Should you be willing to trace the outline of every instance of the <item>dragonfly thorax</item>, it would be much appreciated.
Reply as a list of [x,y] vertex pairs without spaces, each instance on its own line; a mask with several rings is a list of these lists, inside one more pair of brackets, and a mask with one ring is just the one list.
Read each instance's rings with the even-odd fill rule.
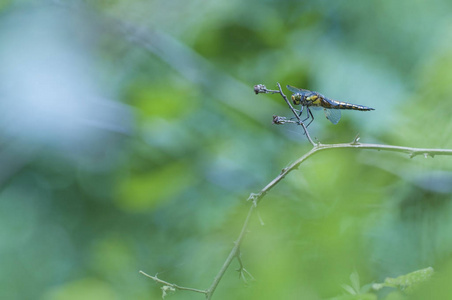
[[298,93],[291,95],[291,99],[294,105],[311,106],[321,106],[320,99],[317,94],[311,95],[303,95]]
[[301,104],[302,100],[302,96],[299,94],[293,94],[291,97],[291,99],[294,105],[298,105]]

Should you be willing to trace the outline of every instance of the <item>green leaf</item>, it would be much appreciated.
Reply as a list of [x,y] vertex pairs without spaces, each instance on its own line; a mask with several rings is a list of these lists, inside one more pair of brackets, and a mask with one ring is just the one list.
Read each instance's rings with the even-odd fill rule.
[[360,284],[359,275],[355,269],[350,276],[350,280],[353,288],[356,292],[358,295],[360,292]]
[[352,295],[356,295],[357,294],[355,290],[349,285],[344,285],[346,284],[342,285],[342,288],[347,292]]
[[374,290],[378,290],[384,287],[391,287],[398,288],[406,292],[411,292],[413,288],[417,286],[421,283],[426,281],[433,275],[434,271],[432,267],[429,267],[424,269],[419,270],[394,278],[386,278],[384,283],[376,284],[372,285]]

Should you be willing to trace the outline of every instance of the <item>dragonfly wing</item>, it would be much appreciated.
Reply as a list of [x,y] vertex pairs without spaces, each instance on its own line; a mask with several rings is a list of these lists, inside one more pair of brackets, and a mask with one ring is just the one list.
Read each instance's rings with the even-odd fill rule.
[[286,85],[287,89],[293,93],[298,93],[302,94],[307,93],[311,93],[313,92],[305,89],[293,87],[294,86]]
[[338,109],[328,109],[324,108],[326,118],[331,122],[331,123],[336,124],[338,123],[341,117],[341,111]]
[[288,85],[287,84],[287,89],[293,93],[301,93],[302,91],[302,89],[299,89],[295,87]]

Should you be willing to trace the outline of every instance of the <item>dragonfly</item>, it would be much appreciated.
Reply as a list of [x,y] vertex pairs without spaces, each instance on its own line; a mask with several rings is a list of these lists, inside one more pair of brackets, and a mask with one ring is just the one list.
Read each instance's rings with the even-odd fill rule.
[[300,89],[289,85],[287,85],[288,90],[293,93],[291,99],[294,105],[302,105],[299,114],[300,117],[305,107],[307,111],[307,118],[302,121],[304,123],[310,118],[311,118],[310,122],[305,126],[307,127],[311,124],[314,119],[311,109],[319,109],[323,108],[325,113],[326,118],[333,124],[337,124],[341,118],[341,109],[355,110],[364,111],[369,111],[374,110],[374,108],[330,99],[317,92],[304,89]]

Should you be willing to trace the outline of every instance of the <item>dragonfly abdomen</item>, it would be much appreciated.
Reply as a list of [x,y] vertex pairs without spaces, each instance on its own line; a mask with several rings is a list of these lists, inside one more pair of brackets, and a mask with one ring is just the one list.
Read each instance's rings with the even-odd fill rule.
[[329,108],[336,109],[347,109],[352,110],[369,111],[374,110],[374,108],[369,107],[361,105],[354,104],[345,102],[337,101],[332,102],[338,105],[332,106]]

